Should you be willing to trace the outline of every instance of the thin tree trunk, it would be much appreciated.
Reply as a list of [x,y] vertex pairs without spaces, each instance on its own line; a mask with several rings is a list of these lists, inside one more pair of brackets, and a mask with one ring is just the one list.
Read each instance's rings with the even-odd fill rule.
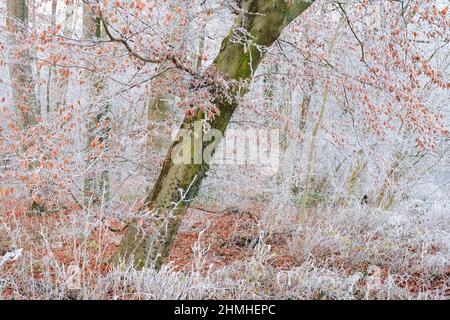
[[[109,174],[108,170],[102,167],[97,156],[91,156],[92,149],[102,145],[107,150],[109,142],[109,134],[111,127],[109,115],[110,111],[110,106],[106,103],[96,110],[96,105],[92,104],[90,108],[90,113],[87,126],[87,143],[86,147],[88,151],[87,170],[87,176],[84,181],[84,187],[83,189],[85,205],[108,203],[110,191]],[[95,6],[85,4],[83,9],[84,13],[83,18],[83,38],[86,40],[95,40],[101,38],[101,19],[95,15]],[[92,86],[90,92],[90,97],[94,100],[99,97],[104,89],[105,82],[103,78],[93,73],[90,77],[90,83]]]
[[[148,172],[147,187],[146,193],[151,192],[154,183],[157,177],[159,166],[171,144],[171,135],[166,133],[166,127],[168,123],[168,119],[172,118],[175,114],[174,103],[175,98],[173,94],[166,93],[166,89],[170,80],[174,75],[174,70],[168,70],[152,83],[152,91],[156,93],[153,97],[148,100],[147,107],[148,132],[146,150],[146,156],[148,163],[148,168],[155,168],[157,172]],[[185,45],[181,36],[187,26],[178,26],[172,30],[168,40],[168,46],[177,48],[181,45],[179,50],[183,50]],[[169,63],[164,63],[159,66],[159,73],[170,67]],[[154,166],[154,159],[158,159],[158,166]],[[180,1],[177,0],[172,2],[175,4]]]
[[[65,22],[64,23],[63,35],[66,40],[71,38],[73,36],[75,16],[75,7],[74,0],[66,0]],[[69,82],[69,76],[65,76],[59,79],[57,87],[59,88],[56,110],[60,108],[58,107],[67,105],[67,90]]]
[[203,57],[205,49],[206,31],[206,23],[202,25],[202,33],[199,39],[199,48],[198,55],[196,63],[196,71],[199,72],[200,72],[203,64]]
[[[149,265],[159,270],[168,257],[176,235],[189,203],[198,193],[203,179],[206,175],[209,168],[208,163],[194,164],[175,164],[172,160],[172,153],[181,142],[181,135],[173,143],[169,150],[159,177],[151,194],[147,197],[143,210],[154,211],[157,215],[147,222],[144,217],[140,222],[136,220],[128,227],[121,243],[112,260],[116,263],[125,260],[131,260],[138,269]],[[244,46],[231,40],[237,27],[242,28],[253,36],[252,40],[256,45],[270,47],[287,25],[309,7],[313,1],[257,0],[250,0],[243,3],[245,9],[252,14],[241,13],[229,35],[224,40],[214,63],[216,69],[230,79],[245,80],[251,78],[258,67],[264,55],[255,45]],[[236,102],[225,101],[219,97],[214,102],[221,113],[209,121],[210,127],[224,133],[237,106]],[[183,129],[190,129],[194,122],[205,118],[203,112],[199,111],[192,117],[186,117],[181,127]],[[235,90],[234,95],[245,93]],[[213,150],[217,145],[218,141],[214,141]]]
[[311,96],[309,94],[305,94],[303,97],[302,102],[300,106],[300,115],[299,130],[303,132],[306,126],[308,117],[308,112],[311,100]]
[[56,24],[57,12],[58,3],[58,0],[52,0],[52,7],[51,11],[52,15],[51,20],[51,25],[53,28]]
[[[47,86],[46,95],[46,106],[47,116],[51,111],[51,96],[50,98],[51,93],[52,79],[53,67],[49,65],[48,76]],[[54,29],[56,25],[56,20],[57,10],[58,0],[52,0],[51,17],[51,28]]]
[[75,14],[75,7],[74,0],[66,0],[66,8],[65,17],[64,28],[63,33],[65,37],[71,37],[73,33],[74,28]]
[[[26,131],[31,127],[37,124],[37,120],[40,116],[40,106],[38,102],[35,90],[35,83],[32,72],[32,61],[31,52],[29,47],[18,47],[15,37],[11,37],[12,47],[20,52],[19,59],[15,60],[10,66],[10,75],[13,85],[13,99],[15,107],[21,127]],[[28,2],[25,0],[7,0],[7,9],[9,16],[7,20],[8,26],[14,30],[16,36],[26,39],[29,32],[29,27]],[[28,214],[32,215],[41,213],[45,211],[45,208],[39,199],[34,185],[29,189],[30,203],[28,210]],[[31,145],[26,144],[23,147],[24,154]],[[30,170],[34,169],[35,164],[33,161],[29,166]]]
[[[311,97],[310,93],[314,87],[314,83],[312,81],[309,85],[309,88],[304,91],[302,101],[299,107],[299,119],[298,128],[300,133],[304,134],[305,130],[308,120],[308,115],[310,107],[311,101]],[[301,190],[300,182],[294,178],[291,190],[294,195],[298,195]],[[300,170],[299,168],[300,164],[296,161],[294,164],[294,173]]]
[[[395,186],[398,182],[400,178],[400,174],[398,170],[404,158],[404,156],[401,152],[397,152],[394,161],[389,169],[387,170],[385,179],[382,187],[377,194],[375,201],[375,207],[379,208],[383,206],[383,202],[386,197],[386,202],[384,208],[387,210],[394,204],[395,200],[395,193],[389,190],[391,185]],[[387,198],[386,196],[387,193]]]
[[351,174],[349,179],[348,180],[348,194],[346,202],[344,199],[344,205],[347,206],[351,200],[356,184],[358,180],[361,176],[363,172],[367,165],[367,161],[363,161],[363,150],[359,150],[357,154],[357,157],[356,164],[355,168],[351,168]]
[[[306,207],[308,200],[309,195],[311,174],[313,162],[313,158],[315,157],[316,144],[316,140],[319,129],[321,127],[325,111],[329,96],[329,88],[327,83],[323,92],[322,100],[322,104],[319,113],[319,117],[313,127],[311,140],[308,151],[308,156],[305,182],[305,186],[302,197],[300,208],[298,215],[298,222],[303,223],[306,217]],[[339,29],[336,30],[331,40],[327,55],[327,60],[329,61],[336,42],[339,35]]]
[[[30,48],[19,48],[20,52],[20,59],[13,62],[10,66],[10,72],[14,89],[13,92],[14,103],[21,120],[24,129],[37,124],[37,119],[40,115],[40,108],[36,96],[32,72]],[[25,38],[28,36],[28,5],[26,0],[7,0],[7,9],[11,18],[8,21],[8,25],[16,30],[18,35]],[[12,39],[13,47],[17,46],[15,39]]]
[[292,134],[291,120],[292,112],[292,90],[290,86],[287,86],[284,93],[284,101],[282,113],[286,118],[286,121],[284,126],[283,129],[281,137],[281,150],[283,153],[287,150]]

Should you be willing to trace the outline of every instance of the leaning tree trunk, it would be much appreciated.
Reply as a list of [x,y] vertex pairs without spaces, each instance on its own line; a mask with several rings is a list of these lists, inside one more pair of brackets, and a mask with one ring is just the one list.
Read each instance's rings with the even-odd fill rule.
[[[182,141],[181,135],[171,144],[158,179],[154,186],[152,193],[147,197],[143,210],[155,213],[151,218],[137,219],[130,224],[112,260],[117,263],[121,261],[132,261],[137,268],[152,266],[158,270],[168,258],[176,235],[189,203],[198,193],[200,186],[209,168],[207,163],[198,164],[194,161],[189,164],[177,164],[172,161],[172,154],[179,146]],[[214,67],[229,80],[243,80],[250,79],[260,63],[265,54],[256,48],[261,46],[270,47],[289,23],[295,19],[315,1],[293,0],[243,0],[244,11],[238,17],[229,35],[224,39],[219,53],[214,62]],[[236,102],[231,102],[217,97],[214,102],[220,113],[209,122],[211,128],[224,133],[237,106]],[[234,33],[239,32],[237,28],[242,28],[252,36],[251,43],[245,46],[232,40]],[[205,119],[203,112],[199,111],[192,117],[186,117],[180,129],[190,129],[196,120]],[[218,141],[214,140],[213,149],[217,146]],[[236,90],[233,95],[242,93]]]

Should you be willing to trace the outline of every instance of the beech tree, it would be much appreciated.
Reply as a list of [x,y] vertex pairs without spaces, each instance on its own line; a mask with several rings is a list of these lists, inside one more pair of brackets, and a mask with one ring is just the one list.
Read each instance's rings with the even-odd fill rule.
[[[35,80],[32,71],[32,62],[30,48],[24,47],[22,42],[29,36],[29,12],[28,1],[24,0],[7,0],[7,9],[10,17],[7,21],[7,25],[16,33],[17,37],[11,37],[12,48],[16,52],[21,52],[15,57],[10,65],[10,73],[13,85],[13,94],[14,108],[19,116],[19,123],[24,131],[37,124],[38,119],[41,115],[40,105],[37,99],[36,94]],[[29,189],[30,200],[28,213],[33,214],[46,210],[42,202],[41,196],[35,185],[31,185]],[[22,148],[25,154],[31,145],[27,142]],[[29,164],[32,167],[36,166],[35,161]]]
[[[143,210],[156,211],[156,219],[146,222],[144,227],[137,225],[137,220],[130,225],[115,255],[115,260],[132,258],[136,267],[153,266],[158,270],[167,259],[184,215],[191,199],[195,197],[208,170],[208,164],[173,164],[172,153],[182,139],[181,135],[171,144],[158,179],[151,193],[147,198]],[[223,40],[220,51],[215,60],[213,66],[214,71],[222,73],[226,80],[246,80],[251,78],[265,55],[261,48],[270,47],[288,24],[304,12],[314,1],[297,0],[293,1],[275,0],[248,0],[241,3],[243,10],[237,19],[228,37]],[[208,121],[210,128],[219,130],[224,133],[233,114],[237,107],[237,102],[233,101],[235,96],[244,93],[245,89],[231,88],[231,100],[219,95],[213,100],[219,112],[214,118]],[[182,125],[182,129],[190,129],[194,122],[205,118],[203,111],[199,110],[194,115],[186,117]],[[252,42],[249,46],[232,41],[235,32],[244,32],[251,36]]]
[[[17,110],[21,117],[23,127],[26,128],[36,124],[36,118],[40,116],[40,107],[37,103],[34,84],[31,67],[31,60],[29,48],[20,48],[21,43],[17,43],[16,39],[12,39],[13,45],[18,46],[17,50],[21,50],[21,54],[10,67],[12,79],[15,85],[14,90],[14,100]],[[28,35],[28,19],[28,4],[26,0],[7,0],[7,7],[10,17],[8,25],[12,28],[25,40]]]
[[[88,154],[87,169],[90,173],[84,182],[84,201],[87,206],[90,202],[97,203],[104,203],[109,201],[109,174],[106,168],[97,169],[99,166],[95,164],[99,159],[94,155]],[[109,113],[110,107],[108,103],[101,103],[100,107],[91,106],[87,126],[87,151],[93,148],[102,143],[106,149],[109,141],[110,124]],[[100,17],[96,14],[98,7],[85,4],[83,8],[84,12],[83,19],[83,36],[85,40],[101,41],[102,35],[102,26]],[[105,90],[106,84],[105,78],[98,74],[91,74],[87,77],[91,84],[89,92],[89,98],[95,102],[97,97]]]

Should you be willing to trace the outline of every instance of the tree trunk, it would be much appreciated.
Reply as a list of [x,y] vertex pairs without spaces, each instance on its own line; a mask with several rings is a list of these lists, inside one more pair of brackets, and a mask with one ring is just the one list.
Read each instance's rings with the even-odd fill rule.
[[[14,59],[10,66],[10,75],[13,86],[13,100],[20,124],[25,133],[31,127],[37,124],[37,120],[40,115],[40,106],[36,96],[35,87],[35,83],[32,72],[32,58],[29,46],[22,48],[16,48],[20,52],[19,59]],[[18,44],[15,37],[16,36],[26,39],[28,35],[29,29],[28,2],[25,0],[7,0],[7,9],[9,16],[7,20],[7,25],[14,30],[15,36],[10,38],[14,49]],[[38,199],[35,186],[32,186],[29,191],[30,200],[31,199],[27,214],[31,215],[45,213],[45,207]],[[30,146],[27,142],[23,147],[24,154]],[[30,170],[34,169],[35,163],[29,165]]]
[[[51,111],[51,95],[52,91],[53,73],[53,66],[50,65],[48,71],[47,83],[46,92],[46,111],[47,115],[49,115]],[[58,2],[57,0],[52,0],[51,13],[51,27],[53,30],[56,26]]]
[[[143,210],[152,211],[155,215],[149,219],[144,218],[135,220],[129,225],[120,245],[112,259],[114,262],[127,261],[131,260],[137,268],[152,266],[158,270],[168,258],[177,232],[190,201],[197,195],[203,179],[206,175],[209,167],[207,163],[193,164],[175,164],[172,160],[172,154],[182,141],[181,134],[172,144],[168,152],[158,179],[151,194],[147,197]],[[214,62],[214,67],[229,79],[244,80],[251,78],[259,65],[264,55],[254,44],[261,46],[270,47],[289,23],[296,18],[311,5],[314,1],[256,0],[243,1],[243,7],[248,13],[242,12],[228,36],[223,40],[220,51]],[[236,102],[225,101],[219,97],[214,101],[221,114],[209,121],[210,127],[224,133],[237,106]],[[244,45],[232,41],[234,33],[238,32],[238,27],[252,35],[252,44]],[[181,129],[190,129],[194,122],[205,118],[202,112],[198,111],[195,116],[184,119]],[[214,141],[209,147],[216,148],[218,141]],[[243,94],[235,90],[234,95]],[[203,147],[208,145],[203,142]]]
[[65,16],[64,29],[63,33],[65,37],[72,37],[74,28],[75,14],[75,5],[73,0],[66,0],[66,9]]
[[[35,86],[32,75],[31,56],[29,48],[20,48],[20,59],[13,62],[10,66],[10,72],[13,85],[13,93],[14,103],[24,129],[36,124],[37,120],[36,118],[40,116],[40,109],[35,92]],[[8,25],[16,30],[18,35],[26,38],[28,34],[28,5],[26,0],[7,0],[7,9],[9,14],[12,19],[8,19]],[[14,38],[12,39],[14,48],[17,44]]]
[[205,22],[202,26],[203,30],[202,29],[202,33],[199,38],[199,46],[198,55],[196,63],[196,71],[200,73],[203,63],[203,57],[205,50],[206,30],[206,24]]
[[[173,70],[169,70],[155,80],[152,85],[152,91],[157,92],[157,95],[151,98],[147,103],[148,115],[148,131],[146,151],[148,162],[147,168],[155,167],[156,172],[152,171],[148,173],[147,188],[146,192],[151,192],[159,171],[159,167],[154,165],[154,159],[163,160],[165,155],[171,144],[171,135],[164,132],[168,124],[168,120],[174,117],[175,113],[174,102],[175,98],[173,94],[164,93],[165,88],[168,84],[168,80],[172,78],[174,74]],[[184,44],[180,35],[185,31],[180,28],[175,28],[169,38],[169,45],[175,47],[184,46],[179,49],[185,49]],[[202,56],[204,52],[205,40],[205,33],[203,32],[199,38],[199,52],[195,67],[196,71],[200,72],[202,65]],[[160,72],[169,67],[169,63],[165,63],[159,66]],[[154,135],[150,132],[156,131]]]
[[[165,91],[170,79],[174,76],[174,70],[168,70],[152,83],[152,91],[157,93],[147,101],[147,108],[148,132],[146,150],[148,168],[154,166],[156,172],[148,172],[147,177],[147,188],[146,192],[150,192],[157,177],[159,167],[154,165],[154,158],[158,159],[158,166],[171,145],[171,135],[165,133],[166,126],[169,118],[173,117],[175,109],[173,108],[175,98],[173,94],[165,93]],[[176,27],[169,36],[168,45],[175,47],[179,46],[180,40],[179,34],[183,31]],[[161,72],[169,67],[168,63],[164,63],[159,66],[159,72]]]
[[[298,221],[302,224],[305,220],[306,216],[307,206],[310,189],[310,181],[312,172],[313,162],[316,152],[316,143],[318,132],[322,124],[329,96],[329,87],[326,83],[325,86],[322,97],[322,103],[319,111],[319,115],[317,120],[313,126],[311,135],[311,139],[308,150],[308,156],[306,170],[305,185],[301,201],[300,208],[298,215]],[[329,46],[327,54],[327,60],[330,61],[332,53],[338,37],[339,37],[339,29],[336,29]],[[326,69],[331,69],[328,65]]]
[[[66,5],[64,26],[63,33],[64,38],[69,39],[73,37],[74,28],[75,14],[76,7],[73,0],[66,0]],[[58,95],[56,101],[56,111],[62,106],[67,106],[67,96],[68,92],[69,76],[64,76],[57,80],[57,86],[59,89]]]
[[[108,103],[103,104],[98,109],[94,102],[90,107],[87,128],[87,148],[88,152],[87,169],[87,176],[84,181],[84,186],[83,190],[84,196],[84,203],[87,207],[92,204],[103,204],[109,202],[110,189],[109,174],[108,170],[101,167],[102,163],[99,161],[97,156],[91,156],[94,147],[102,145],[107,152],[109,141],[109,135],[111,128],[109,115],[110,111],[110,107]],[[95,15],[96,7],[93,5],[84,4],[83,11],[83,38],[86,40],[97,40],[102,37],[100,17]],[[104,89],[105,83],[104,77],[99,77],[96,73],[89,76],[91,85],[90,96],[93,101],[100,96]]]

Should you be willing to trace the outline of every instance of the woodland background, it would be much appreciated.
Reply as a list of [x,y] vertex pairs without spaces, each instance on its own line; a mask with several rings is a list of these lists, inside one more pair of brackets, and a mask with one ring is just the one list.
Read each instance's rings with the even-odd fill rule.
[[[449,71],[450,14],[447,0],[361,1],[237,0],[101,0],[1,0],[0,5],[0,297],[7,299],[255,299],[448,299],[450,246]],[[139,213],[162,171],[164,158],[183,119],[200,115],[206,127],[219,117],[217,90],[238,105],[227,127],[246,131],[252,129],[275,129],[280,131],[280,166],[274,172],[244,160],[231,165],[212,163],[195,197],[182,200],[189,202],[169,256],[160,270],[127,261],[112,263],[131,220],[144,219]],[[286,27],[270,46],[262,46],[242,21],[258,14],[249,9],[268,4],[278,15],[300,2],[310,6]],[[247,79],[231,79],[215,71],[216,59],[226,38],[244,54],[265,55]],[[247,88],[246,94],[233,93],[234,87]],[[224,154],[218,150],[215,160]]]

